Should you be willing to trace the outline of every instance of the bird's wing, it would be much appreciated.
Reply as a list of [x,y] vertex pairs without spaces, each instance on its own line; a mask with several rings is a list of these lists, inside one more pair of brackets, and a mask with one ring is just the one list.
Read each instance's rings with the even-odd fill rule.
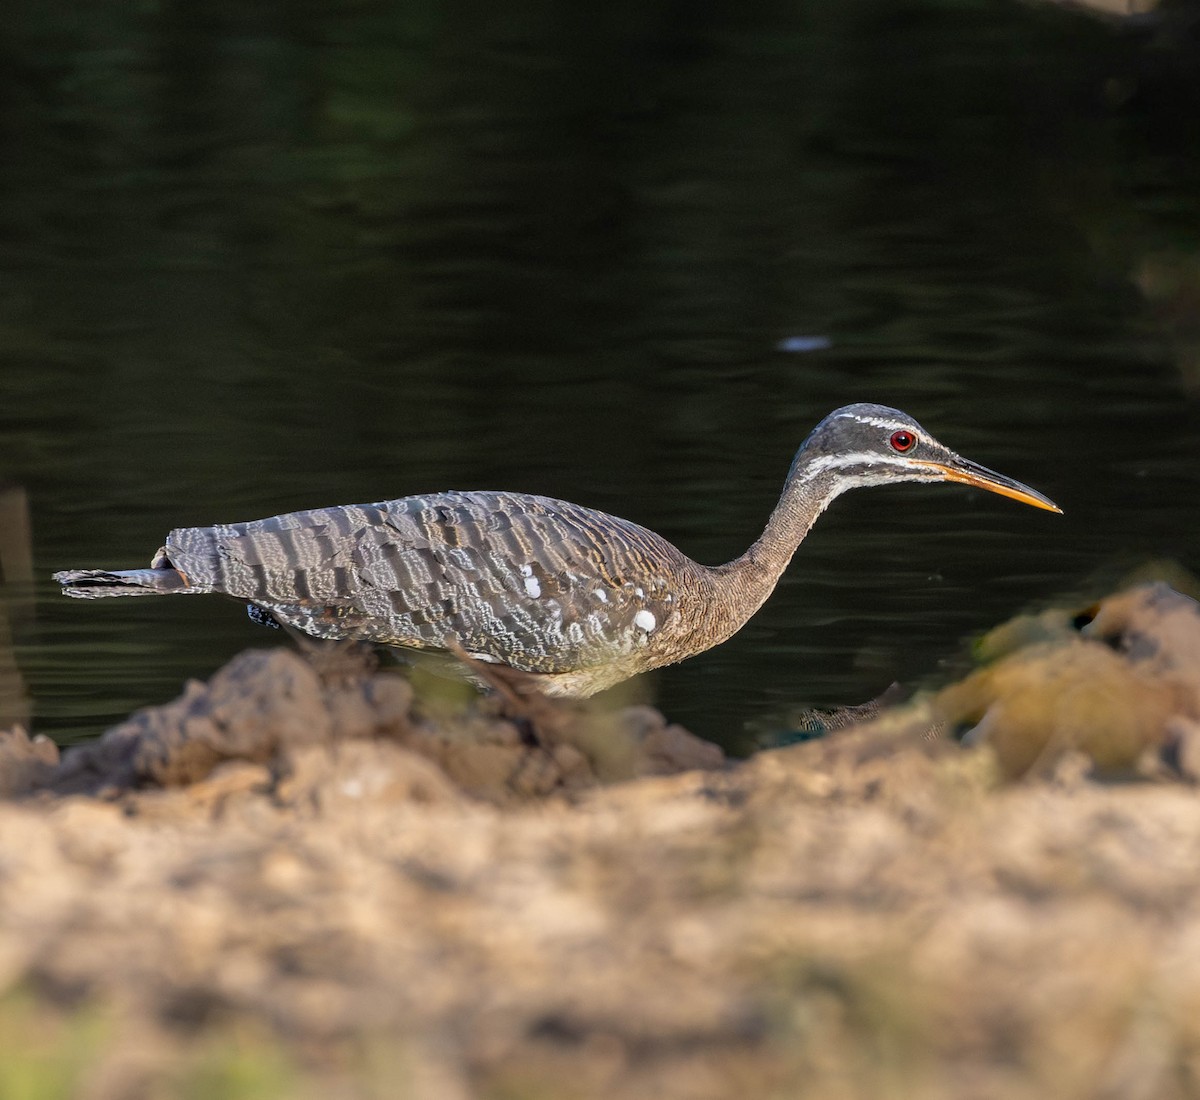
[[173,564],[205,588],[238,596],[270,609],[274,616],[321,637],[359,637],[390,644],[443,648],[455,644],[482,658],[537,672],[560,672],[603,663],[634,652],[676,614],[677,593],[671,588],[683,556],[661,537],[632,523],[550,498],[498,493],[442,493],[381,503],[299,512],[248,523],[171,532],[166,549]]

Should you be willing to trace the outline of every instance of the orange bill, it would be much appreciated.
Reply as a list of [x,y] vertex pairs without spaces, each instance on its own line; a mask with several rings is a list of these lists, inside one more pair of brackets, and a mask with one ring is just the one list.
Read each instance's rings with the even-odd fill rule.
[[915,460],[938,471],[946,480],[966,484],[1002,495],[1032,506],[1061,514],[1062,510],[1048,498],[1026,485],[970,461],[956,457],[949,463]]

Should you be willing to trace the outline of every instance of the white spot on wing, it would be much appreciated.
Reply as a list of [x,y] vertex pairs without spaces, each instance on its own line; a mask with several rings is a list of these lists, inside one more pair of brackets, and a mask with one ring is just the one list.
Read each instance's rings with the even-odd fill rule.
[[603,589],[597,589],[593,593],[601,603],[608,603],[608,595]]
[[527,575],[524,581],[524,585],[527,595],[533,598],[538,598],[541,594],[541,589],[539,580],[535,577]]
[[652,612],[642,608],[634,617],[634,625],[648,633],[654,630],[657,624],[656,618]]

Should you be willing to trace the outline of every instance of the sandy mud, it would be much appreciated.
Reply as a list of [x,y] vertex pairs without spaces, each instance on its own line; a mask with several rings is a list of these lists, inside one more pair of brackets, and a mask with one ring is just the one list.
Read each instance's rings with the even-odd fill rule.
[[289,651],[249,651],[169,705],[135,715],[95,744],[64,753],[16,728],[0,740],[0,1095],[19,1070],[31,1096],[146,1097],[197,1095],[257,1096],[556,1097],[1188,1097],[1200,1094],[1200,622],[1196,603],[1163,586],[1146,586],[1082,608],[1019,619],[982,642],[979,668],[958,684],[823,739],[733,762],[644,706],[604,715],[535,705],[514,717],[490,699],[453,719],[424,713],[403,678],[366,667],[331,677]]

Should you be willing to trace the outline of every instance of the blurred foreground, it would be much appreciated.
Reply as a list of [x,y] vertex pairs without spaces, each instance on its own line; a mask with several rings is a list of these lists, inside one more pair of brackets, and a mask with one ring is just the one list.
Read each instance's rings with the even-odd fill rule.
[[1186,1097],[1200,1092],[1200,813],[1200,615],[1194,602],[1161,585],[1136,588],[1087,609],[1018,620],[984,642],[985,667],[937,694],[830,737],[733,763],[643,706],[605,716],[536,708],[514,723],[491,701],[455,718],[421,712],[405,680],[363,667],[324,677],[290,652],[249,652],[169,706],[138,714],[98,743],[66,753],[14,730],[0,745],[0,1000],[0,1096],[51,1097],[605,1097]]

